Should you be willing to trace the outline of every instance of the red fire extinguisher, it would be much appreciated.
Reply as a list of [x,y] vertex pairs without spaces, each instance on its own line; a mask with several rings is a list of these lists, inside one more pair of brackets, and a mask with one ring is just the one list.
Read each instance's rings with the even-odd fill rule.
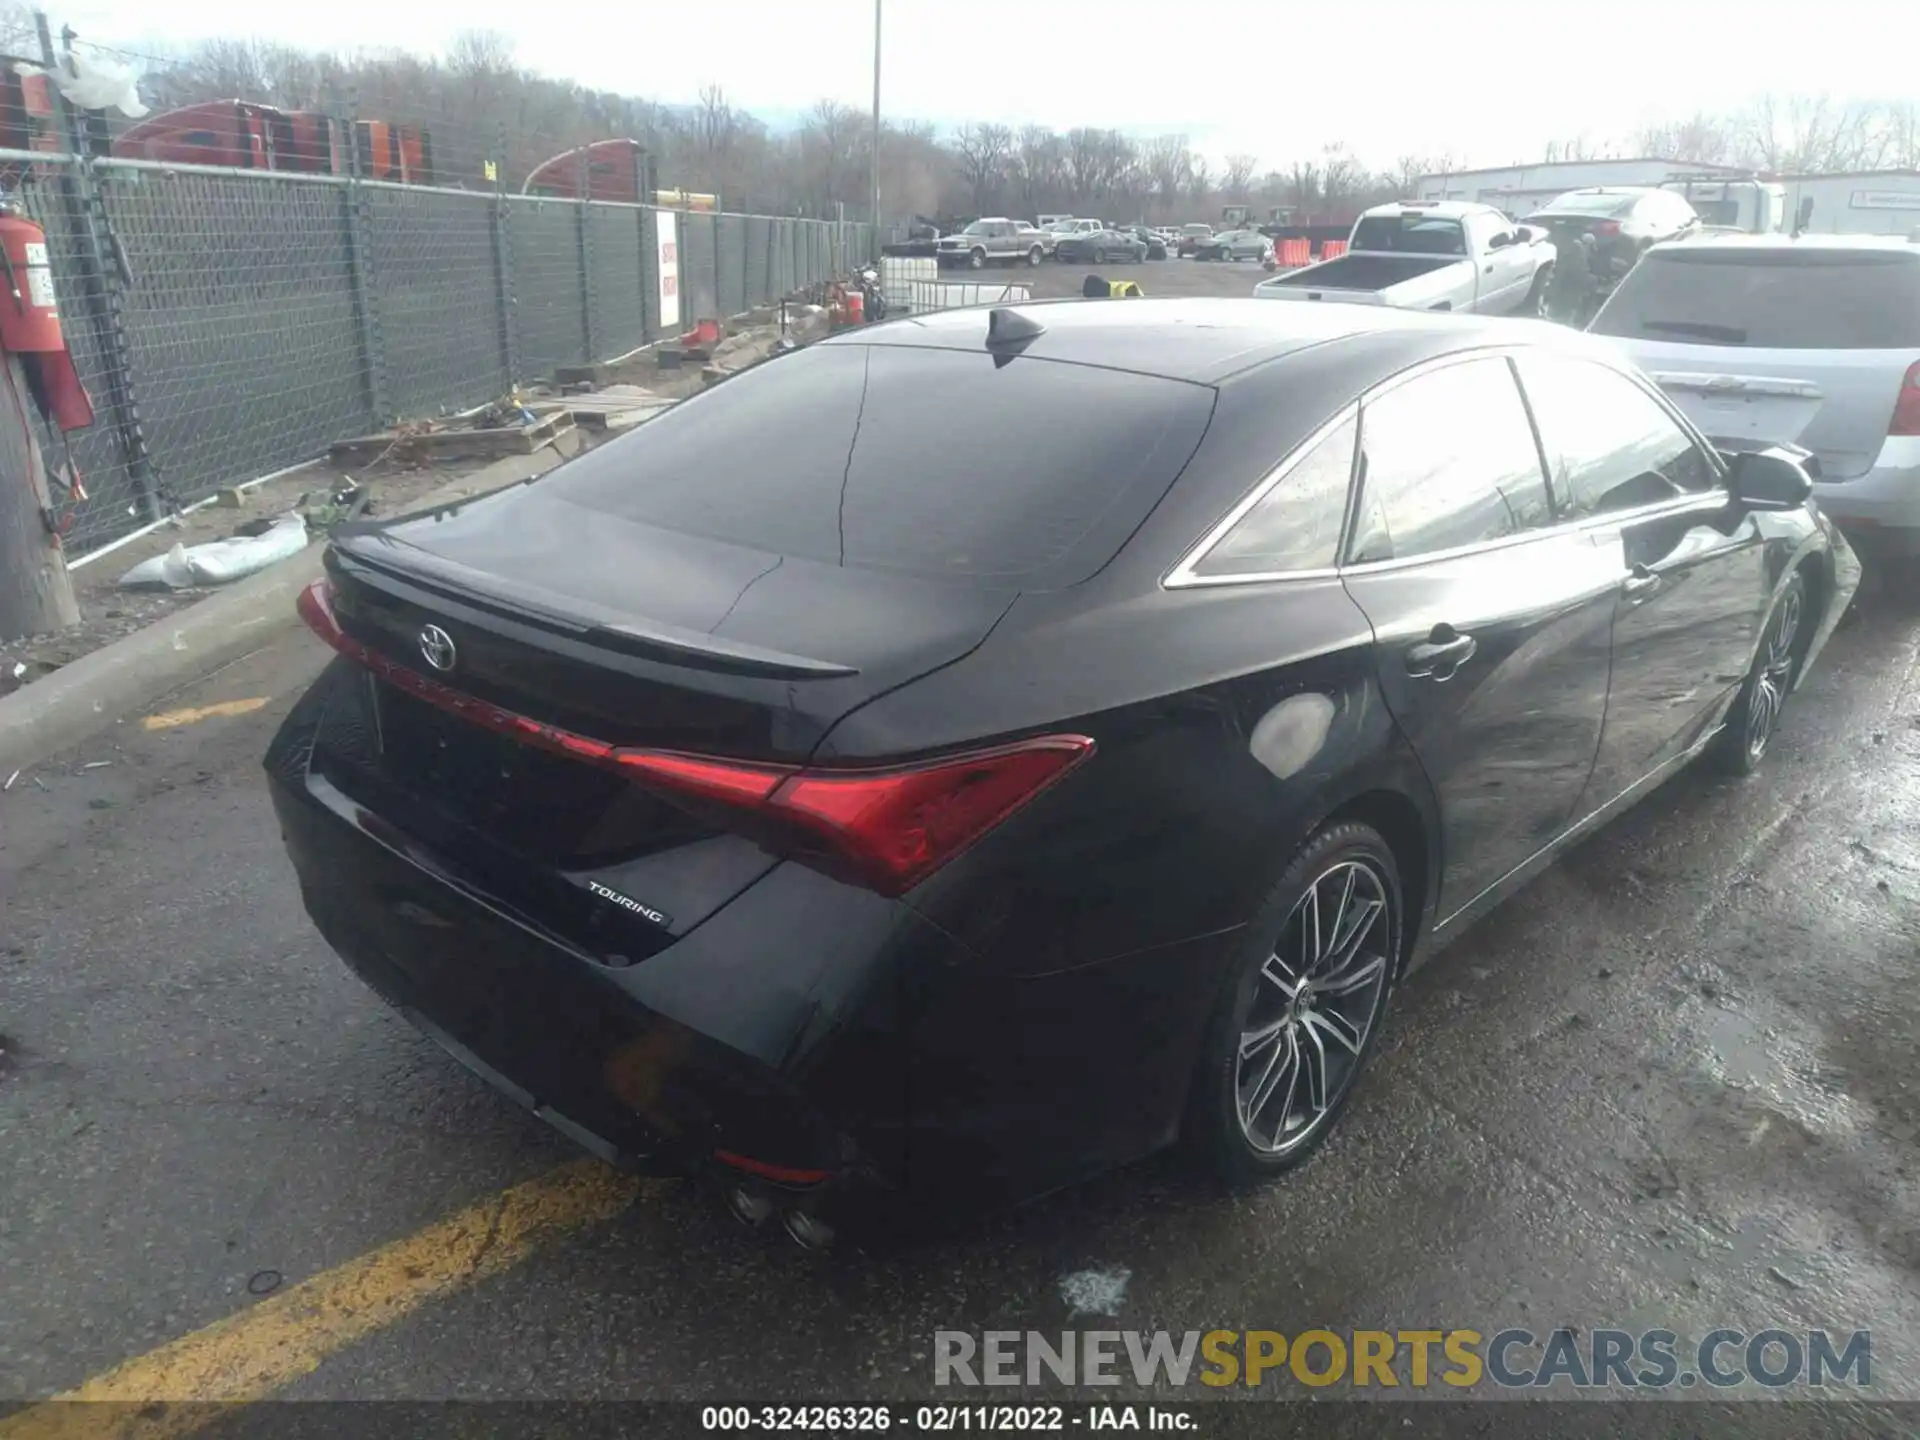
[[63,432],[86,428],[95,420],[91,401],[68,353],[59,318],[53,274],[45,231],[10,206],[0,206],[0,271],[4,271],[4,288],[0,288],[0,350],[21,356],[34,397],[45,415]]
[[0,297],[0,349],[19,354],[66,351],[60,324],[46,235],[42,228],[14,212],[0,212],[0,263],[4,268],[10,295]]

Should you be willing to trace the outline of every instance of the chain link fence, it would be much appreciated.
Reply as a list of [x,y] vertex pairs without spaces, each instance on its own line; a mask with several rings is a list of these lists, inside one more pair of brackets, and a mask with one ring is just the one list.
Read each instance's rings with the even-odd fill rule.
[[46,230],[67,343],[97,410],[94,427],[67,437],[47,436],[52,457],[69,456],[88,493],[70,512],[69,553],[85,556],[227,486],[315,459],[332,443],[391,423],[469,410],[566,365],[618,358],[703,318],[725,318],[844,274],[873,255],[869,226],[749,215],[677,212],[678,325],[663,325],[658,227],[651,207],[410,186],[340,177],[0,152],[0,165],[20,167],[15,203]]

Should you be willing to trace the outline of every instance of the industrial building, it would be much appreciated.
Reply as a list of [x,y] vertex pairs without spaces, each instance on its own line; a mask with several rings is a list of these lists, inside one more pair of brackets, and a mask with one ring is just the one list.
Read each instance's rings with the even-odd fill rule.
[[1809,233],[1910,234],[1920,230],[1920,169],[1798,175],[1767,175],[1738,167],[1648,158],[1553,162],[1425,175],[1418,181],[1415,198],[1426,200],[1467,200],[1491,204],[1518,218],[1570,190],[1594,186],[1652,186],[1685,176],[1764,180],[1784,190],[1784,203],[1778,207],[1782,228],[1790,224],[1805,199],[1813,202],[1807,229]]
[[1582,161],[1566,161],[1451,172],[1420,177],[1415,198],[1425,200],[1464,200],[1493,205],[1517,217],[1535,210],[1569,190],[1595,186],[1653,186],[1678,175],[1745,177],[1752,173],[1737,167],[1647,158]]

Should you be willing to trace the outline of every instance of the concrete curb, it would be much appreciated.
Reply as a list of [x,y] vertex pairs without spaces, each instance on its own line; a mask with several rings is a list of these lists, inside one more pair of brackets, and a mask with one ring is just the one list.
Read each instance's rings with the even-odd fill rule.
[[[86,655],[0,700],[0,781],[113,726],[132,711],[268,644],[276,635],[298,623],[294,604],[299,592],[320,575],[326,546],[323,538],[280,564],[237,582],[160,621]],[[408,513],[431,509],[546,472],[566,459],[550,448],[498,461],[422,497]]]

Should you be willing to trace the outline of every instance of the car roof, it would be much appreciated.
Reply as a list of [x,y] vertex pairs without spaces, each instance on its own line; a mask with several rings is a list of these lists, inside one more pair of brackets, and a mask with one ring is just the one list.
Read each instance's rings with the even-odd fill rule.
[[1559,329],[1528,322],[1367,306],[1296,304],[1250,298],[1141,298],[1093,302],[1075,299],[937,311],[847,331],[818,343],[909,346],[957,350],[984,350],[991,309],[1011,310],[1045,327],[1017,354],[1212,385],[1288,355],[1358,336],[1377,336],[1389,362],[1402,349],[1408,365],[1430,354],[1529,339],[1561,339]]

